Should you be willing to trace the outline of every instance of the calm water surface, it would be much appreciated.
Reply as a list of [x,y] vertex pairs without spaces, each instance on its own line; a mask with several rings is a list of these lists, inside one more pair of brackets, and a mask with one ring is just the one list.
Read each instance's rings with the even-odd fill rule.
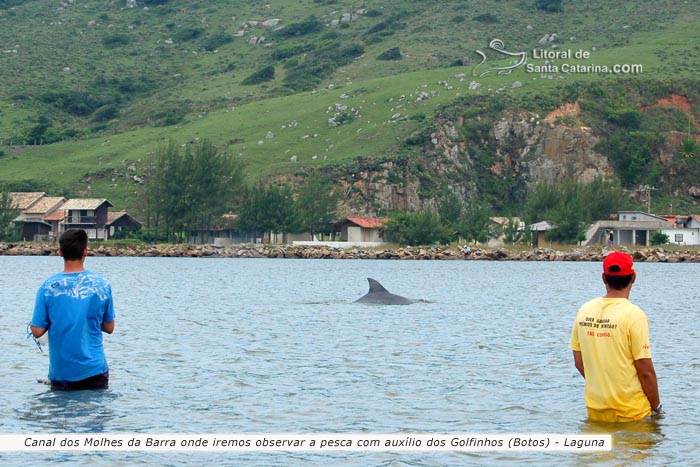
[[[108,277],[114,289],[117,317],[115,333],[104,340],[111,371],[110,389],[102,392],[53,393],[36,380],[46,377],[49,358],[24,337],[39,283],[62,266],[58,257],[0,257],[0,369],[0,434],[91,432],[122,433],[260,434],[281,433],[557,433],[561,434],[612,433],[613,451],[586,454],[563,452],[334,452],[328,453],[76,452],[0,453],[0,464],[16,466],[41,464],[88,465],[291,465],[420,466],[514,464],[531,465],[700,465],[700,371],[698,314],[700,264],[640,264],[632,299],[645,310],[650,320],[653,353],[666,415],[662,421],[600,426],[586,421],[582,380],[574,368],[568,341],[576,309],[583,302],[604,292],[598,263],[532,263],[520,262],[122,258],[88,258],[87,267]],[[367,276],[377,279],[390,291],[420,301],[407,307],[371,306],[351,303],[367,291]]]

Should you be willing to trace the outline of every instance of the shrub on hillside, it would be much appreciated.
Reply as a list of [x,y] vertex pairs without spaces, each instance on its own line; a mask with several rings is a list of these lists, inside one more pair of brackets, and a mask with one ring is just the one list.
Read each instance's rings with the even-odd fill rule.
[[538,10],[543,11],[549,13],[555,13],[563,11],[562,0],[535,0],[534,7]]
[[400,51],[400,47],[394,47],[389,49],[382,53],[376,58],[379,60],[389,61],[392,60],[401,60],[403,57]]
[[180,30],[173,35],[173,40],[177,42],[185,42],[199,38],[204,32],[202,29],[192,28],[188,28]]
[[312,15],[302,22],[289,24],[285,26],[276,32],[276,35],[283,37],[298,37],[303,36],[320,31],[323,27],[323,23],[319,19]]
[[129,41],[129,37],[125,35],[121,34],[117,34],[115,35],[107,36],[103,38],[102,42],[104,46],[110,49],[121,47],[128,45]]
[[368,29],[365,33],[365,37],[375,34],[388,32],[393,34],[394,31],[404,29],[407,23],[399,21],[408,15],[408,12],[402,11],[376,24]]
[[166,103],[160,108],[152,114],[152,121],[155,126],[169,126],[181,123],[189,110],[189,106],[184,102],[179,101],[175,102],[170,102]]
[[296,91],[301,91],[310,89],[317,85],[322,80],[328,77],[339,67],[349,64],[357,57],[364,53],[364,48],[358,44],[343,45],[338,42],[334,42],[323,48],[308,53],[304,60],[300,60],[296,66],[290,67],[288,72],[284,79],[285,86]]
[[494,15],[490,13],[486,13],[474,17],[473,20],[482,23],[492,24],[493,23],[498,23],[498,18]]
[[114,105],[106,105],[99,108],[93,113],[92,118],[92,122],[102,122],[110,120],[116,117],[118,113],[117,107]]
[[110,103],[114,100],[109,97],[103,97],[97,96],[89,92],[69,91],[56,91],[52,92],[47,92],[39,97],[44,102],[52,105],[56,108],[74,115],[82,116],[86,116],[90,114],[100,107]]
[[276,60],[283,60],[303,53],[310,50],[312,46],[306,45],[302,45],[297,44],[293,45],[282,45],[277,48],[272,54],[272,58]]
[[0,0],[0,9],[6,9],[14,6],[19,5],[25,1],[27,0]]
[[275,71],[274,66],[268,65],[258,70],[243,80],[242,83],[244,85],[254,85],[273,80],[275,79]]
[[233,41],[233,37],[229,34],[223,33],[216,33],[204,39],[202,46],[204,50],[208,51],[212,51],[216,50],[222,46],[227,44]]
[[611,122],[625,128],[634,129],[639,128],[641,121],[641,113],[638,109],[630,107],[622,107],[624,108],[608,109],[605,113],[606,118]]

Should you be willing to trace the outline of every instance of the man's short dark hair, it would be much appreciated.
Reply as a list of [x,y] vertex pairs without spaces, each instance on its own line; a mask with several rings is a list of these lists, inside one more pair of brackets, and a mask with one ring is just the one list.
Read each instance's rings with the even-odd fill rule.
[[88,239],[87,233],[81,229],[68,229],[59,237],[59,244],[63,258],[66,260],[78,260],[82,259],[84,250],[87,247]]
[[630,283],[635,275],[616,276],[610,275],[605,275],[606,282],[612,289],[619,290],[625,289]]

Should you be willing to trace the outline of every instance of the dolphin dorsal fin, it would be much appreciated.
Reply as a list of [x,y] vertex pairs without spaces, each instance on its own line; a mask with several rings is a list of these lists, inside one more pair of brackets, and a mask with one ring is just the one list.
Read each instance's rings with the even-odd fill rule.
[[368,278],[369,286],[369,292],[388,292],[379,282],[371,278]]

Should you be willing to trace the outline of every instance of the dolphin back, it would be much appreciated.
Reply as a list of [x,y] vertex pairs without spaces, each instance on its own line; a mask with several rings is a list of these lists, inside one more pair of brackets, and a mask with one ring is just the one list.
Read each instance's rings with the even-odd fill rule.
[[369,293],[387,292],[388,294],[388,290],[383,287],[379,282],[371,278],[367,278],[367,279],[369,283]]
[[369,286],[369,292],[357,300],[356,303],[366,303],[386,305],[403,305],[412,304],[413,301],[404,297],[397,295],[391,293],[377,281],[371,278],[368,278]]

